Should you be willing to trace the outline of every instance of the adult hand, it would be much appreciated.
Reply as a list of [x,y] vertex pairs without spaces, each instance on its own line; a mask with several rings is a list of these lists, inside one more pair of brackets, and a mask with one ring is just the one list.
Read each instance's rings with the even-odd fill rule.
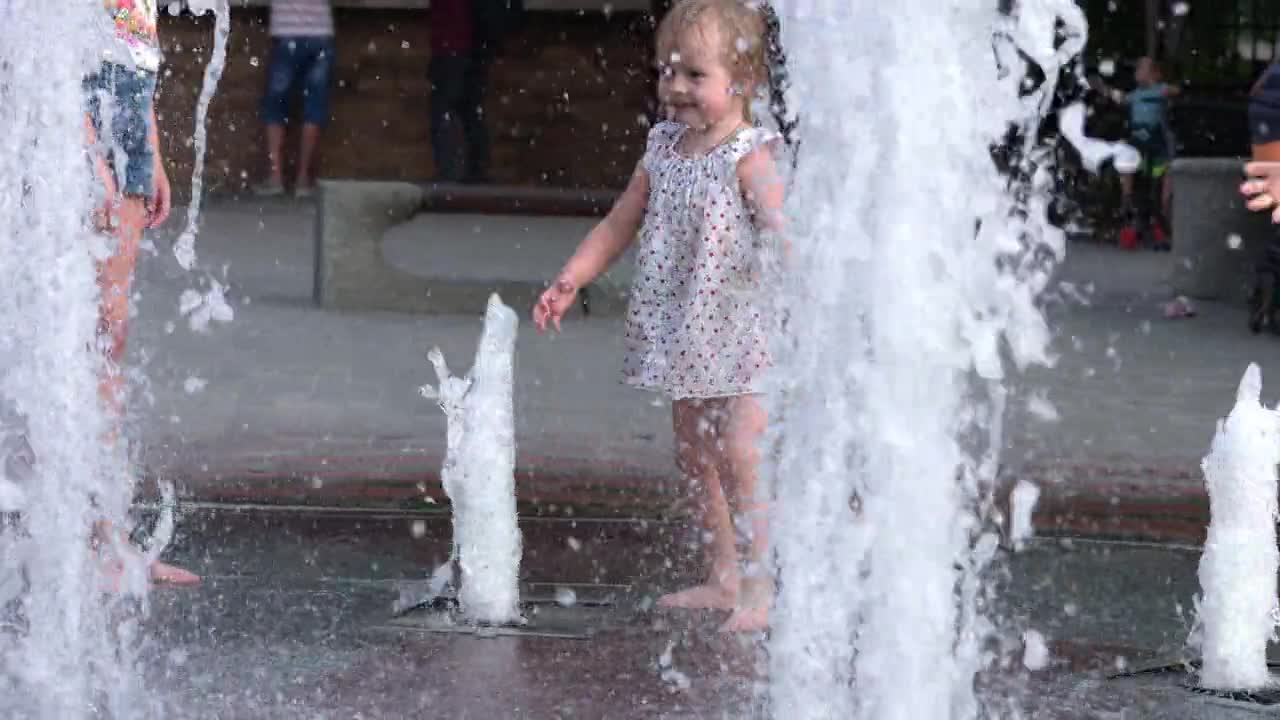
[[1247,207],[1254,212],[1272,211],[1272,222],[1280,225],[1280,162],[1251,162],[1244,167],[1248,179],[1240,186],[1240,192],[1248,198]]

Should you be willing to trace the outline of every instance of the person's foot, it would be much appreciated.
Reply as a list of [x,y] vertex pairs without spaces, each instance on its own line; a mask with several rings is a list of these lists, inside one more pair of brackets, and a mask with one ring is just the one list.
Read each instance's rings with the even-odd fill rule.
[[201,577],[183,568],[155,560],[149,567],[149,578],[152,585],[160,585],[189,586],[201,584]]
[[737,603],[726,622],[720,628],[721,632],[736,633],[762,632],[768,628],[769,609],[773,599],[774,586],[771,578],[760,569],[748,567],[740,583]]
[[284,194],[286,190],[281,179],[273,178],[258,184],[253,187],[254,194],[260,197],[276,197]]
[[1119,247],[1125,250],[1134,250],[1138,248],[1139,244],[1139,233],[1137,227],[1133,225],[1127,225],[1120,231],[1119,240]]
[[315,188],[314,184],[303,184],[301,182],[295,186],[294,194],[296,199],[309,199],[315,194]]
[[[125,538],[121,538],[115,546],[101,546],[97,549],[100,554],[101,590],[106,593],[115,594],[122,593],[127,586],[131,586],[142,578],[127,579],[125,559],[121,555],[127,555],[129,560],[138,563],[143,559],[142,552]],[[183,568],[157,560],[147,565],[147,582],[151,585],[193,586],[198,584],[202,581],[199,576]]]
[[678,609],[703,609],[732,610],[736,607],[737,597],[736,587],[708,583],[665,595],[658,599],[657,606],[661,608]]
[[1196,309],[1189,299],[1184,296],[1179,296],[1167,303],[1163,307],[1163,312],[1165,317],[1169,319],[1186,318],[1194,317],[1196,314]]
[[762,632],[768,629],[769,624],[768,620],[769,610],[767,606],[764,607],[740,607],[733,610],[730,616],[720,628],[722,633],[749,633]]
[[1157,224],[1152,229],[1153,249],[1158,252],[1166,252],[1171,251],[1171,243],[1168,235],[1163,228]]

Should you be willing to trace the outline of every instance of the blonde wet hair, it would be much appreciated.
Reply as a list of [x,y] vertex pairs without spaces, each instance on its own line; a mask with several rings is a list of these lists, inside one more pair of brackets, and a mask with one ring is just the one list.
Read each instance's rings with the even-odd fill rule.
[[745,103],[747,119],[751,119],[751,100],[768,85],[769,67],[765,20],[762,1],[728,0],[679,0],[668,12],[657,29],[656,46],[659,65],[669,62],[682,35],[687,32],[702,30],[704,22],[713,22],[719,30],[723,47],[719,48],[722,58],[747,102]]

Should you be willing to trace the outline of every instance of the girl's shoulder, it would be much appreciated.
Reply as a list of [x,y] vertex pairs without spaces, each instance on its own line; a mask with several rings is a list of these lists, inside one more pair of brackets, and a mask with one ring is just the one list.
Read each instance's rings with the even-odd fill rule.
[[666,121],[660,121],[650,128],[642,161],[643,166],[647,172],[654,173],[658,171],[665,157],[669,154],[684,132],[685,126],[678,123]]
[[651,126],[648,136],[648,146],[652,149],[661,146],[667,146],[674,145],[679,139],[685,130],[685,126],[679,123],[670,121],[660,121]]
[[756,151],[763,148],[771,152],[783,138],[779,132],[768,128],[757,126],[750,126],[740,131],[727,146],[730,155],[735,163]]

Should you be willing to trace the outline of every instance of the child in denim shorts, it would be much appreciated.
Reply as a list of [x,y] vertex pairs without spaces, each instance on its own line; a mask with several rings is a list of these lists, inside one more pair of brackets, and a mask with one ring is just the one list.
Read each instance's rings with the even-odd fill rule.
[[271,57],[267,71],[267,85],[261,104],[261,116],[266,129],[268,178],[255,189],[261,195],[279,195],[285,192],[283,148],[293,93],[300,88],[303,107],[299,154],[297,159],[294,192],[299,197],[307,197],[313,192],[315,180],[315,163],[321,134],[330,118],[330,93],[336,58],[333,15],[329,0],[272,0],[270,17]]
[[[114,37],[103,49],[101,66],[84,81],[87,108],[86,128],[93,167],[102,184],[102,203],[95,215],[95,226],[115,239],[109,254],[96,263],[99,288],[99,348],[105,360],[99,387],[100,397],[116,425],[123,414],[125,384],[121,366],[125,354],[130,291],[143,230],[160,225],[170,213],[170,187],[160,150],[153,101],[161,55],[158,41],[156,0],[102,0],[110,22],[114,23]],[[200,580],[190,572],[156,561],[149,569],[152,581],[185,584]],[[109,527],[98,527],[98,536],[111,531]]]

